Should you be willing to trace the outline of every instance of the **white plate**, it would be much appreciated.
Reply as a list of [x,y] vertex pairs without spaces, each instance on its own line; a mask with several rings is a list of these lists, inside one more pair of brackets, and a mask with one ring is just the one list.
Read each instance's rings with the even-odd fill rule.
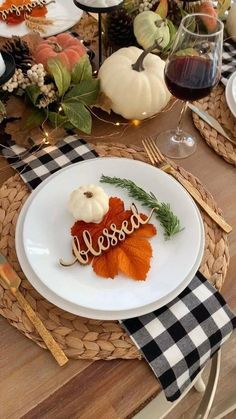
[[236,119],[236,72],[234,72],[229,79],[226,86],[225,93],[226,101],[230,110]]
[[[82,16],[82,10],[75,6],[73,0],[55,0],[55,3],[50,4],[46,7],[48,7],[48,12],[46,17],[54,21],[53,25],[47,26],[45,27],[46,33],[40,33],[41,36],[44,37],[52,36],[65,31],[69,29],[79,21]],[[28,34],[32,31],[27,28],[25,22],[15,25],[9,25],[2,21],[0,21],[0,36],[10,38],[13,36],[23,36]],[[0,5],[4,1],[0,0]]]
[[[17,256],[23,271],[30,282],[37,291],[49,301],[62,309],[77,315],[93,319],[104,320],[121,320],[143,315],[152,312],[161,306],[160,301],[142,307],[137,310],[128,310],[120,312],[97,311],[92,309],[87,309],[78,305],[70,303],[62,298],[59,297],[47,288],[34,273],[27,260],[25,255],[22,237],[23,235],[23,224],[27,210],[33,198],[32,193],[25,203],[19,215],[16,230],[16,248]],[[200,213],[199,214],[199,221],[200,219],[202,237],[200,251],[197,260],[190,273],[182,283],[180,287],[169,296],[171,301],[181,293],[191,280],[196,272],[201,262],[204,249],[204,229]]]
[[[70,166],[58,172],[51,177],[32,193],[32,199],[27,210],[23,228],[23,241],[27,259],[33,271],[43,284],[56,295],[69,302],[89,309],[107,311],[121,311],[140,308],[154,302],[159,306],[167,304],[189,274],[197,261],[202,245],[202,229],[197,208],[185,190],[172,178],[166,174],[144,163],[124,159],[104,158],[87,161]],[[158,226],[159,234],[152,239],[153,255],[150,270],[146,282],[137,282],[120,275],[113,280],[105,280],[95,275],[91,266],[82,267],[78,265],[68,268],[62,268],[58,262],[59,257],[71,260],[71,239],[69,233],[73,221],[67,210],[68,198],[72,190],[82,184],[91,183],[98,184],[102,173],[115,176],[130,178],[146,190],[151,190],[158,196],[161,201],[170,202],[172,208],[182,221],[185,229],[171,240],[165,242],[162,230]],[[104,184],[104,188],[110,196],[115,195],[119,196],[125,201],[127,208],[132,201],[128,197],[126,192]]]

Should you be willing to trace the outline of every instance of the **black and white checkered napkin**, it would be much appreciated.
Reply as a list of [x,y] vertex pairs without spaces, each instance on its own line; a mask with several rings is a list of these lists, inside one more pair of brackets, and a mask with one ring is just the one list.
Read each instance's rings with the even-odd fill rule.
[[[208,360],[220,347],[230,335],[236,324],[234,315],[230,311],[221,295],[199,274],[198,274],[180,296],[166,306],[150,314],[121,322],[137,346],[141,351],[162,385],[168,400],[172,401],[178,398]],[[2,153],[6,156],[8,161],[21,175],[24,181],[33,189],[51,174],[63,167],[73,163],[92,158],[97,157],[97,153],[84,141],[74,136],[69,136],[56,145],[29,151],[14,145],[7,149],[2,148]]]
[[231,44],[227,42],[225,42],[223,46],[222,66],[222,69],[221,80],[224,85],[226,85],[228,80],[232,74],[232,73],[236,71],[236,44]]
[[2,153],[7,159],[10,165],[19,172],[24,182],[28,184],[31,189],[35,189],[40,183],[50,175],[62,168],[74,163],[96,157],[98,156],[95,150],[94,150],[83,140],[74,135],[72,135],[67,137],[54,146],[51,145],[43,148],[36,146],[30,149],[30,151],[17,145],[13,145],[7,148],[2,148]]
[[172,401],[178,399],[187,387],[201,370],[207,362],[229,337],[236,326],[236,318],[227,305],[219,292],[198,272],[189,285],[180,295],[167,305],[149,314],[121,322],[132,339],[142,353],[163,387],[167,400]]

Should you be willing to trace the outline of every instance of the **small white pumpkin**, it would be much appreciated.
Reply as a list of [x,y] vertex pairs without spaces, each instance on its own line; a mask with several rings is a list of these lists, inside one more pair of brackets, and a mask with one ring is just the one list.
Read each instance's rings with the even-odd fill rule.
[[100,69],[98,76],[100,80],[101,91],[110,99],[112,103],[111,107],[114,112],[121,115],[127,119],[137,119],[141,120],[154,115],[163,109],[167,104],[171,96],[166,86],[164,79],[164,72],[165,62],[159,57],[153,54],[147,54],[147,52],[135,47],[121,48],[105,60]]
[[109,207],[109,199],[107,195],[101,187],[90,184],[82,186],[72,192],[69,200],[68,209],[75,219],[79,221],[99,223],[108,211]]
[[144,11],[136,16],[134,20],[133,26],[134,30],[134,34],[138,43],[145,49],[149,48],[157,41],[161,48],[159,49],[165,48],[169,44],[170,40],[170,33],[168,25],[165,20],[162,19],[157,13],[150,11]]
[[236,3],[233,3],[230,8],[227,19],[226,24],[226,29],[228,33],[229,36],[232,37],[233,41],[236,42]]

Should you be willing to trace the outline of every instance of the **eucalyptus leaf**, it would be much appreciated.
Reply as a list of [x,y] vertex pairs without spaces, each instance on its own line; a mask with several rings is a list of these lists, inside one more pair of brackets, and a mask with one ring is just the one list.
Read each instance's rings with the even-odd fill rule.
[[65,95],[63,103],[64,102],[77,102],[82,103],[87,105],[91,105],[95,103],[98,96],[99,90],[99,80],[97,79],[93,79],[89,80],[82,80],[80,84],[75,86]]
[[6,110],[5,106],[1,100],[0,103],[0,123],[3,121],[6,116]]
[[63,109],[65,114],[72,125],[76,128],[87,134],[91,133],[92,122],[92,118],[90,113],[82,103],[73,102],[69,102],[67,103],[62,103],[62,105],[61,105]]
[[62,114],[60,114],[56,112],[49,112],[48,114],[48,118],[51,123],[55,128],[62,127],[66,129],[72,129],[73,127],[73,125],[69,123],[69,121],[68,117]]
[[29,99],[32,103],[34,105],[36,105],[38,99],[41,93],[40,88],[36,85],[28,85],[25,90],[27,95]]
[[88,80],[92,79],[92,67],[91,65],[88,57],[86,53],[85,55],[81,57],[79,61],[75,64],[72,70],[71,78],[73,83],[75,84],[79,84],[82,80]]
[[54,79],[56,85],[60,96],[62,96],[66,93],[70,86],[71,82],[71,75],[69,71],[65,65],[61,62],[59,58],[55,57],[57,58],[51,58],[47,61],[47,65],[49,73]]

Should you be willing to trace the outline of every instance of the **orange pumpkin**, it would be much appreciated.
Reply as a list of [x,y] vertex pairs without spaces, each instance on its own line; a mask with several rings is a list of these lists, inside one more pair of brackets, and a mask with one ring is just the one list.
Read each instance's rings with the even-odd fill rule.
[[200,5],[199,9],[199,13],[206,14],[212,17],[202,16],[202,20],[205,26],[210,33],[215,31],[217,27],[217,11],[214,9],[213,4],[211,1],[205,1]]
[[39,43],[34,54],[34,56],[36,63],[42,63],[47,70],[47,62],[49,58],[59,58],[63,64],[67,66],[68,70],[71,70],[75,64],[79,61],[82,56],[86,54],[86,50],[84,46],[80,40],[67,33],[63,33],[56,36],[51,37],[44,40]]

